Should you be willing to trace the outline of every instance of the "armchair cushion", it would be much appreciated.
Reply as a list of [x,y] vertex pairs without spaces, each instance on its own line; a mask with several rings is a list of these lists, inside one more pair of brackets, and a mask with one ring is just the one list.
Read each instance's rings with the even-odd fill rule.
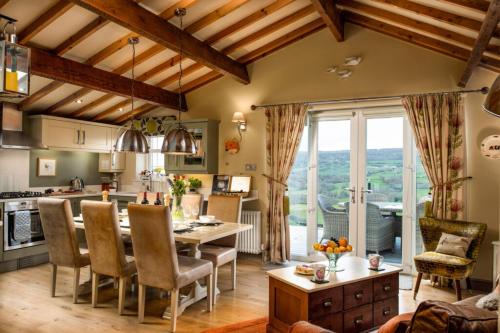
[[471,274],[474,267],[474,261],[470,259],[429,251],[415,256],[414,261],[416,266],[416,270],[421,273],[433,274],[452,279],[461,279],[466,277]]
[[418,307],[413,317],[409,327],[406,333],[438,333],[449,332],[472,333],[478,332],[485,333],[497,333],[498,316],[496,312],[479,309],[473,306],[458,305],[440,301],[424,301]]
[[436,248],[436,252],[455,256],[463,258],[466,258],[466,254],[470,244],[472,240],[470,237],[459,236],[451,234],[445,233],[443,232],[439,240]]
[[333,333],[332,331],[325,329],[322,328],[305,321],[301,321],[294,323],[289,329],[288,333]]

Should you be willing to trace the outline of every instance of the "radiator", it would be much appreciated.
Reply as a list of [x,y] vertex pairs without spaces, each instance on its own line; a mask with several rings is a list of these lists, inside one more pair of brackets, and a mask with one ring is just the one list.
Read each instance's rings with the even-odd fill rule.
[[260,254],[261,252],[261,211],[249,211],[243,210],[241,214],[241,224],[248,224],[254,227],[239,234],[238,243],[238,251],[243,253]]

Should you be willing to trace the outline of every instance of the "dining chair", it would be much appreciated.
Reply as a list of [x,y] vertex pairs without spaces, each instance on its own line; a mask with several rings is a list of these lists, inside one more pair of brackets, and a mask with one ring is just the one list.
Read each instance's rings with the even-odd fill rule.
[[73,303],[77,303],[78,299],[78,292],[81,268],[90,265],[90,261],[89,254],[80,250],[75,230],[72,211],[70,201],[66,199],[46,198],[39,198],[38,203],[39,211],[43,230],[49,254],[49,261],[52,267],[51,297],[55,297],[55,292],[57,276],[57,266],[70,267],[74,269],[73,288]]
[[118,311],[120,315],[123,314],[127,281],[136,273],[136,266],[133,257],[125,256],[124,246],[121,237],[117,206],[115,202],[105,202],[82,200],[81,205],[84,226],[92,268],[92,306],[96,308],[98,300],[98,291],[99,275],[109,276],[119,280],[119,290]]
[[[190,215],[195,219],[198,219],[199,215],[202,214],[203,204],[204,198],[202,194],[194,193],[189,193],[184,195],[183,194],[181,204],[182,208],[188,207],[188,209],[191,213]],[[193,214],[194,211],[195,214]]]
[[[213,289],[216,290],[218,277],[218,268],[228,263],[231,263],[232,287],[233,291],[236,287],[236,267],[238,234],[229,236],[204,244],[200,245],[201,257],[203,259],[210,260],[214,266],[214,276]],[[240,223],[242,200],[240,196],[233,196],[211,195],[208,198],[207,215],[213,215],[217,219],[227,223]],[[214,295],[213,303],[216,304],[216,298]]]
[[213,295],[212,282],[213,266],[211,262],[206,260],[177,255],[174,238],[173,225],[169,208],[164,206],[149,206],[130,203],[128,207],[130,227],[138,273],[139,295],[138,317],[141,324],[144,320],[146,287],[152,287],[171,291],[171,331],[174,332],[176,328],[177,312],[179,300],[179,289],[189,285],[200,279],[205,278],[207,289],[207,311],[211,312]]

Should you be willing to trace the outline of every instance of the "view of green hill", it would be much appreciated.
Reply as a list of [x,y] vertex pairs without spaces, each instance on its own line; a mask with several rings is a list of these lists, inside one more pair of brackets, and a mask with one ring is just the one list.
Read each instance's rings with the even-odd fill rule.
[[[370,189],[376,194],[383,194],[384,200],[375,199],[374,201],[402,202],[403,198],[403,150],[399,148],[392,148],[388,149],[367,149],[367,182]],[[341,151],[319,151],[318,156],[318,194],[323,196],[325,202],[331,208],[341,209],[343,203],[349,201],[349,192],[345,189],[349,187],[350,151],[345,150]],[[291,210],[290,221],[291,225],[306,225],[307,205],[307,181],[308,153],[303,151],[298,153],[295,164],[288,182]],[[429,190],[427,177],[420,163],[417,163],[416,181],[417,187],[417,199],[427,195]],[[318,223],[322,225],[322,217],[320,213]]]

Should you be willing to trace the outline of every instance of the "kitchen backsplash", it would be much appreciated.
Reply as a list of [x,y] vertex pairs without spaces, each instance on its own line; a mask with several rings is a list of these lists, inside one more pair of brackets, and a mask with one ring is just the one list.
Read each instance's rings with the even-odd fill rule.
[[0,149],[0,192],[11,191],[18,191],[27,190],[29,187],[29,157],[30,153],[28,150]]

